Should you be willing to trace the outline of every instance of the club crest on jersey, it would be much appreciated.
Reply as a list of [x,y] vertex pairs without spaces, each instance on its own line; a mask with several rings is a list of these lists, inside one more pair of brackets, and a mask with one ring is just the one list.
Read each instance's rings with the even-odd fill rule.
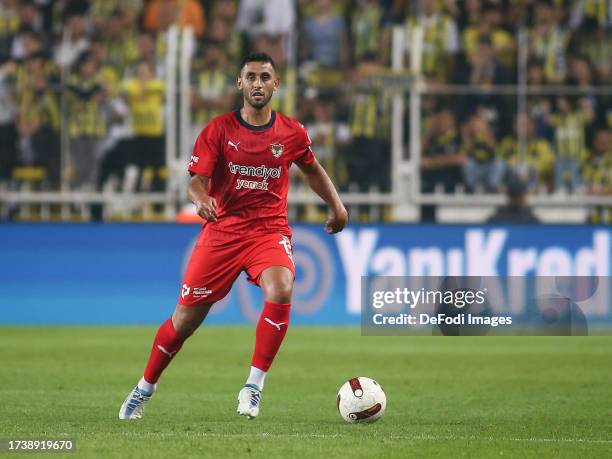
[[272,153],[275,158],[278,158],[283,154],[284,150],[284,145],[283,145],[279,143],[275,144],[270,144],[270,149]]

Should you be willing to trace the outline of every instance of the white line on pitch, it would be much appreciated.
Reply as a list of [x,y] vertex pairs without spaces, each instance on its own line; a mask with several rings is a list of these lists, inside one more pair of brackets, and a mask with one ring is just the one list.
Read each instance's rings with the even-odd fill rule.
[[[337,433],[333,434],[297,433],[269,433],[265,432],[253,433],[231,433],[197,432],[188,431],[186,432],[121,432],[120,435],[127,436],[142,436],[165,437],[181,436],[202,437],[233,438],[251,438],[255,437],[276,438],[345,438],[354,439],[354,437]],[[393,440],[420,441],[466,441],[513,442],[533,442],[552,443],[556,442],[565,443],[589,443],[612,444],[612,439],[594,439],[572,438],[538,438],[534,437],[524,438],[463,436],[404,436],[390,435],[383,438]],[[115,433],[106,434],[112,437]]]

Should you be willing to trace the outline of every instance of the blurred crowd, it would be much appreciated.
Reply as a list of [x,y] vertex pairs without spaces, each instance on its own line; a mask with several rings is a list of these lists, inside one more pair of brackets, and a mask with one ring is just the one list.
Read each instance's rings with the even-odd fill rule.
[[[423,28],[422,67],[428,89],[453,84],[460,88],[482,88],[483,92],[424,96],[422,103],[422,188],[424,192],[500,191],[509,169],[522,175],[531,189],[549,193],[562,188],[612,194],[612,94],[601,90],[612,86],[612,2],[606,0],[383,0],[0,0],[0,187],[14,186],[24,166],[40,168],[40,189],[94,190],[127,187],[144,191],[163,189],[165,177],[165,76],[166,34],[171,25],[192,26],[196,39],[192,68],[191,104],[193,137],[212,118],[241,104],[234,85],[239,61],[249,51],[266,51],[276,60],[282,87],[273,100],[273,108],[302,120],[309,131],[318,157],[342,190],[389,190],[392,100],[394,91],[368,88],[366,82],[391,76],[392,32],[398,25],[404,32],[405,68],[409,68],[412,32],[417,24]],[[483,90],[498,85],[504,87],[524,82],[541,92],[529,91],[521,110],[516,93]],[[571,89],[567,92],[546,91],[557,86]]]
[[[444,98],[431,96],[424,99],[424,130],[422,150],[423,190],[429,192],[436,190],[451,192],[458,188],[496,192],[503,186],[504,178],[518,173],[528,184],[529,190],[545,193],[565,189],[571,191],[580,189],[597,194],[612,194],[612,95],[609,90],[612,82],[612,6],[610,2],[595,0],[525,0],[488,2],[477,0],[461,2],[421,1],[422,8],[415,19],[425,26],[423,64],[430,88],[447,82],[483,90],[480,94],[460,94]],[[524,84],[530,89],[525,94],[497,93],[490,87]]]

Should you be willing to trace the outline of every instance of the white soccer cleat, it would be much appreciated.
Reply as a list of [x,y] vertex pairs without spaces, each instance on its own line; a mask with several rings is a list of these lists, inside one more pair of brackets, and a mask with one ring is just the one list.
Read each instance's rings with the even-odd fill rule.
[[119,419],[138,419],[142,418],[144,408],[151,398],[154,393],[148,393],[138,388],[138,385],[130,392],[120,408],[119,415]]
[[238,395],[238,406],[237,411],[240,415],[247,416],[249,420],[256,418],[259,413],[259,405],[261,397],[261,391],[255,384],[247,384],[241,390]]

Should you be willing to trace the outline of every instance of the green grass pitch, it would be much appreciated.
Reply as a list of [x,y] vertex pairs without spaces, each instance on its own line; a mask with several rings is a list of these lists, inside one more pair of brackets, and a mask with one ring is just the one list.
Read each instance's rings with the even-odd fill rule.
[[[190,339],[160,381],[158,391],[140,421],[119,421],[116,414],[125,396],[141,376],[155,327],[0,327],[0,439],[43,438],[71,438],[77,441],[77,452],[66,457],[186,458],[190,457],[341,458],[438,457],[612,457],[612,339],[608,337],[525,338],[362,337],[358,328],[292,328],[267,380],[259,418],[250,422],[236,414],[236,396],[247,374],[255,327],[203,327]],[[372,425],[345,424],[335,410],[336,391],[346,379],[359,375],[374,377],[383,385],[389,401],[385,418]],[[5,457],[20,457],[6,452]]]

